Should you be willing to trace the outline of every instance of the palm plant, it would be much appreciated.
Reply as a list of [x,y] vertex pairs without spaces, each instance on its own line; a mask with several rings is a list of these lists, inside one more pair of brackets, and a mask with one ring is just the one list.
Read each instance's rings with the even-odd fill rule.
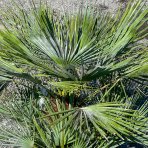
[[[124,142],[131,141],[137,142],[144,145],[148,145],[147,140],[147,101],[139,108],[134,106],[134,99],[129,96],[126,87],[126,83],[132,79],[143,83],[146,87],[148,60],[148,54],[147,47],[139,42],[148,35],[143,33],[148,29],[141,29],[141,27],[147,20],[146,16],[148,11],[144,7],[140,0],[133,4],[129,3],[124,13],[119,10],[116,16],[112,16],[108,14],[104,14],[98,10],[91,8],[79,9],[76,14],[61,14],[55,17],[54,11],[46,5],[41,5],[37,8],[32,0],[31,4],[31,8],[27,11],[14,2],[16,12],[9,9],[9,13],[2,12],[3,19],[2,23],[6,29],[0,31],[0,75],[3,81],[19,78],[30,82],[44,90],[48,93],[43,96],[45,100],[45,108],[39,109],[37,101],[39,97],[30,95],[32,99],[26,98],[26,102],[16,102],[13,106],[1,107],[1,113],[16,120],[27,132],[17,137],[20,131],[3,130],[3,134],[0,135],[0,139],[10,145],[29,147],[73,147],[117,147]],[[38,87],[34,92],[39,91]],[[10,140],[11,138],[16,140]]]

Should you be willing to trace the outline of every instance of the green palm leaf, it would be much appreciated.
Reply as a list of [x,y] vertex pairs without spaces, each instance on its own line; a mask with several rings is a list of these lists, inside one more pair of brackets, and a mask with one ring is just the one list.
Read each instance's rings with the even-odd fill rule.
[[[134,72],[136,67],[140,66],[140,63],[144,63],[144,59],[142,58],[145,53],[142,48],[141,51],[133,49],[134,43],[143,38],[142,35],[139,39],[139,33],[138,31],[142,24],[146,22],[145,16],[147,15],[147,11],[145,8],[142,12],[143,5],[141,5],[141,0],[133,4],[130,3],[120,20],[118,14],[116,19],[107,15],[100,14],[100,12],[93,14],[94,12],[88,9],[84,12],[80,12],[72,17],[72,18],[68,15],[63,16],[64,19],[54,17],[53,12],[47,8],[41,6],[39,9],[35,8],[29,13],[32,15],[32,21],[29,14],[19,8],[20,14],[15,18],[23,23],[24,21],[20,15],[24,15],[24,19],[28,21],[24,25],[20,23],[21,30],[16,28],[14,32],[6,31],[0,31],[0,41],[2,44],[2,50],[0,52],[1,55],[9,58],[15,63],[23,64],[32,68],[37,68],[42,74],[45,73],[51,76],[59,77],[65,80],[90,80],[98,78],[104,75],[115,73],[122,75],[125,75],[129,72],[127,76]],[[140,71],[137,76],[141,75]],[[142,67],[146,67],[143,64]]]
[[[147,127],[146,126],[145,122],[136,121],[138,120],[133,117],[141,118],[143,118],[137,115],[134,115],[134,111],[129,109],[126,109],[124,104],[106,103],[101,103],[94,105],[77,109],[75,111],[73,114],[73,117],[69,119],[66,126],[71,126],[75,128],[73,129],[80,129],[80,132],[83,128],[84,125],[88,132],[89,131],[93,128],[94,128],[95,128],[99,134],[103,137],[107,139],[108,132],[109,134],[116,136],[123,140],[124,139],[128,137],[129,140],[134,139],[134,138],[136,134],[146,138],[144,132],[143,132],[139,129],[144,129]],[[54,123],[56,123],[68,117],[67,116],[66,114],[65,117],[63,117],[57,121]],[[91,121],[92,125],[90,123]],[[70,113],[69,116],[71,115]]]

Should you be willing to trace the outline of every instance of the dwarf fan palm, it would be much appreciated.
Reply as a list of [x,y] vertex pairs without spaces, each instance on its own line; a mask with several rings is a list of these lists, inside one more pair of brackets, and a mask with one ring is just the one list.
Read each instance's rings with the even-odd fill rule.
[[[21,115],[14,109],[13,111],[9,110],[16,119],[27,124],[31,131],[33,126],[38,134],[36,139],[40,139],[38,145],[45,147],[79,147],[96,147],[93,145],[104,147],[111,145],[115,147],[120,143],[127,141],[135,141],[147,145],[147,137],[144,130],[147,129],[147,121],[146,114],[139,111],[134,111],[129,106],[130,99],[123,84],[122,80],[134,77],[141,78],[144,82],[147,78],[148,52],[146,47],[138,41],[144,38],[148,34],[142,34],[147,28],[141,30],[141,27],[147,20],[146,16],[148,11],[144,7],[140,0],[133,4],[129,3],[124,13],[119,10],[117,15],[113,17],[107,13],[105,14],[90,8],[80,10],[75,14],[62,14],[58,16],[54,15],[53,11],[46,6],[41,5],[37,8],[32,1],[32,9],[27,11],[16,4],[15,7],[19,13],[13,12],[10,9],[8,15],[2,12],[2,17],[7,21],[2,22],[6,29],[0,31],[0,75],[6,79],[18,78],[28,80],[44,88],[48,93],[47,99],[51,98],[47,106],[40,112],[34,105],[32,106],[33,112],[29,117],[22,112],[19,112],[25,116],[25,120],[21,120]],[[9,138],[13,134],[9,134],[1,138]],[[143,111],[147,109],[147,103],[145,103]],[[36,135],[33,130],[32,136],[36,137]],[[122,91],[122,96],[120,95],[118,91]],[[15,106],[20,110],[19,105]],[[82,134],[85,136],[78,137]],[[84,142],[89,139],[88,143]],[[110,141],[107,145],[106,141]]]

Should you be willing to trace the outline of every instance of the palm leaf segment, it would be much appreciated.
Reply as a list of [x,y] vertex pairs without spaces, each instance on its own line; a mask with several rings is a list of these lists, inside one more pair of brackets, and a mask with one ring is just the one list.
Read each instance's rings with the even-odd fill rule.
[[[144,128],[146,129],[147,127],[146,123],[147,119],[145,118],[146,122],[143,122],[139,121],[141,118],[141,121],[144,117],[137,114],[135,115],[133,110],[127,109],[125,104],[105,103],[100,103],[98,104],[86,107],[69,110],[69,119],[65,125],[64,127],[71,127],[75,129],[75,130],[79,129],[80,132],[84,131],[84,128],[88,133],[94,131],[92,130],[97,130],[98,133],[108,141],[108,137],[110,134],[118,137],[123,140],[134,140],[140,143],[140,140],[135,138],[136,136],[134,135],[140,135],[140,137],[144,140],[142,140],[144,145],[145,144],[147,137],[143,131],[140,130]],[[67,118],[67,114],[64,114],[66,115],[52,123],[53,125]],[[51,114],[50,114],[49,116],[55,116]],[[65,113],[63,112],[59,113],[60,114]],[[138,117],[138,121],[137,120]]]

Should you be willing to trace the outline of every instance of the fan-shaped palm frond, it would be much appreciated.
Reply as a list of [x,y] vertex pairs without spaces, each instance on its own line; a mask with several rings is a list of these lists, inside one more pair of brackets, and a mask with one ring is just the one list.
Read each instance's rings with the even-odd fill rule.
[[[107,138],[107,133],[109,133],[118,137],[122,139],[127,138],[132,139],[135,135],[136,134],[143,136],[146,135],[141,131],[139,130],[142,128],[146,128],[146,123],[144,122],[140,122],[136,120],[134,120],[134,116],[133,111],[125,108],[123,104],[105,103],[102,103],[94,105],[86,107],[85,107],[78,109],[75,110],[75,112],[71,111],[71,115],[72,113],[73,115],[67,124],[67,126],[70,126],[71,123],[75,129],[79,128],[81,130],[85,127],[89,132],[91,128],[92,130],[92,125],[99,133],[102,137]],[[58,121],[62,120],[62,118],[58,120]],[[88,124],[91,122],[93,124]],[[65,119],[67,117],[66,115]],[[133,116],[133,120],[132,118]]]
[[[15,124],[15,130],[11,128],[10,129],[7,127],[0,127],[1,132],[0,135],[0,141],[3,142],[2,146],[15,146],[25,148],[33,148],[34,144],[34,142],[33,135],[29,135],[33,133],[29,133],[29,132],[26,128],[22,127],[19,124],[18,126],[16,122]],[[13,120],[12,122],[14,122]]]
[[14,104],[13,105],[11,101],[11,104],[3,105],[1,103],[0,108],[0,115],[1,119],[7,122],[7,120],[12,123],[9,125],[1,124],[0,129],[0,141],[2,142],[2,146],[14,146],[25,148],[33,148],[34,146],[35,141],[34,140],[34,132],[35,132],[30,123],[31,123],[31,120],[28,121],[27,118],[32,118],[25,115],[32,115],[28,113],[29,109],[25,109],[23,110],[27,112],[23,112],[22,110],[22,107],[20,103],[17,102]]
[[[28,14],[20,8],[19,10],[21,14],[17,15],[16,21],[25,22],[21,17],[22,13],[23,13],[26,24],[19,24],[21,29],[15,29],[15,31],[0,31],[2,49],[0,54],[4,57],[10,58],[15,64],[24,65],[39,69],[41,73],[45,73],[51,76],[55,76],[67,80],[91,80],[99,77],[103,75],[107,75],[116,72],[121,75],[132,73],[140,66],[142,71],[146,64],[143,56],[148,51],[143,49],[139,44],[135,46],[134,43],[143,38],[138,31],[142,24],[146,22],[145,17],[147,13],[147,10],[142,10],[141,0],[132,5],[130,3],[125,12],[119,20],[119,16],[115,19],[110,16],[94,12],[90,10],[80,12],[72,17],[67,15],[63,16],[63,19],[54,17],[53,12],[46,8],[41,6],[39,9],[33,8],[34,12],[30,11]],[[38,29],[34,35],[34,28]],[[30,12],[32,15],[31,18],[29,16]],[[14,22],[16,26],[18,22]]]

